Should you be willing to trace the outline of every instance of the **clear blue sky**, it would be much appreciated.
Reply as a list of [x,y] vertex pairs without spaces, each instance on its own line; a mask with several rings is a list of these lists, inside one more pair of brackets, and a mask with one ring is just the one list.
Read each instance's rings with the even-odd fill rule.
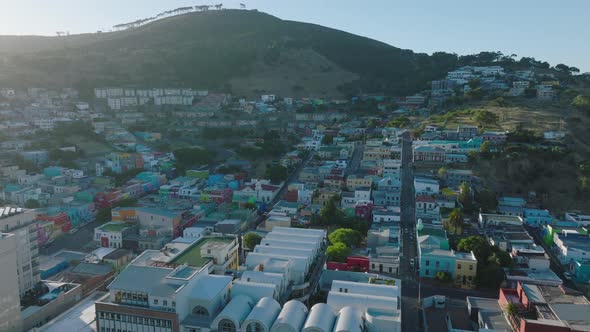
[[578,67],[583,71],[590,71],[590,0],[496,0],[492,1],[474,0],[404,0],[355,0],[236,0],[203,1],[169,0],[5,0],[0,14],[0,34],[25,34],[54,35],[56,31],[68,31],[72,33],[106,31],[116,24],[154,15],[162,11],[189,5],[224,3],[225,7],[236,8],[241,1],[249,7],[275,15],[279,18],[314,23],[373,38],[395,46],[421,52],[445,51],[466,54],[487,50],[533,57],[547,61],[554,65],[560,62]]

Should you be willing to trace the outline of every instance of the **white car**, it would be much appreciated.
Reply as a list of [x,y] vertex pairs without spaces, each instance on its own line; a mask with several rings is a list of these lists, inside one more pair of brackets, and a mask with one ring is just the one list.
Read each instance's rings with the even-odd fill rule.
[[71,234],[71,235],[75,234],[78,230],[77,228],[73,228],[67,232],[69,233],[67,234]]

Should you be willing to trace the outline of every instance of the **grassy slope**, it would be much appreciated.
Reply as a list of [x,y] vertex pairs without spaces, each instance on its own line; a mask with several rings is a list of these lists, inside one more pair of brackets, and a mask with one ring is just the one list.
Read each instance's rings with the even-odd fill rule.
[[[562,130],[567,132],[568,136],[565,142],[569,153],[563,154],[523,153],[514,154],[510,157],[504,156],[489,160],[481,159],[471,168],[484,179],[486,184],[496,191],[504,194],[525,195],[530,191],[535,191],[542,199],[544,206],[554,212],[560,212],[573,209],[588,210],[587,199],[581,196],[577,190],[581,174],[578,168],[580,162],[590,160],[590,148],[587,144],[590,140],[590,134],[587,129],[590,125],[590,117],[573,109],[568,105],[554,104],[532,100],[507,100],[506,106],[501,106],[486,104],[472,106],[468,109],[481,109],[491,111],[497,114],[500,120],[497,125],[491,125],[485,129],[496,130],[506,130],[513,131],[518,124],[522,124],[523,128],[540,133],[553,130]],[[435,123],[444,126],[448,129],[455,129],[458,124],[476,124],[469,116],[459,114],[445,120],[434,118],[438,121],[425,120],[424,123]]]
[[[281,20],[266,14],[249,11],[226,10],[200,13],[192,13],[164,19],[138,28],[120,32],[57,37],[0,37],[0,83],[16,86],[41,86],[58,85],[84,87],[113,84],[121,85],[150,86],[168,85],[200,87],[215,89],[225,88],[230,80],[240,93],[253,92],[244,87],[253,84],[253,90],[274,91],[277,77],[281,77],[284,82],[279,83],[279,89],[286,90],[320,81],[325,86],[326,94],[334,94],[338,87],[344,86],[348,92],[385,92],[403,94],[425,87],[427,81],[441,76],[450,68],[438,58],[399,49],[370,39],[315,25]],[[317,93],[313,86],[307,93]]]

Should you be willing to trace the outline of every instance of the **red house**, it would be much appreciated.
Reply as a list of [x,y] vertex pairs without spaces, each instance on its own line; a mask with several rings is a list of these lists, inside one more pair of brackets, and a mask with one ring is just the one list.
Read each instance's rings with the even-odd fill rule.
[[372,220],[372,214],[373,204],[369,202],[365,202],[367,203],[357,204],[355,207],[355,215],[356,217],[360,217],[369,222]]
[[498,304],[502,308],[506,308],[509,303],[513,303],[516,307],[516,314],[506,317],[514,331],[523,332],[542,332],[547,331],[564,332],[583,331],[588,326],[590,311],[590,302],[585,298],[583,294],[577,291],[566,287],[562,285],[556,286],[525,284],[519,282],[516,289],[512,289],[500,288]]
[[349,256],[346,263],[332,262],[327,262],[326,265],[327,269],[334,270],[348,271],[363,272],[368,272],[369,268],[369,258],[362,256]]

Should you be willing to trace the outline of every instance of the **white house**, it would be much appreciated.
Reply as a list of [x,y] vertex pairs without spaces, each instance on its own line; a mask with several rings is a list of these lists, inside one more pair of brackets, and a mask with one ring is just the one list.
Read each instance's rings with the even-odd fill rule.
[[416,195],[426,194],[430,195],[439,193],[440,188],[439,181],[434,179],[421,177],[414,177],[414,190]]

